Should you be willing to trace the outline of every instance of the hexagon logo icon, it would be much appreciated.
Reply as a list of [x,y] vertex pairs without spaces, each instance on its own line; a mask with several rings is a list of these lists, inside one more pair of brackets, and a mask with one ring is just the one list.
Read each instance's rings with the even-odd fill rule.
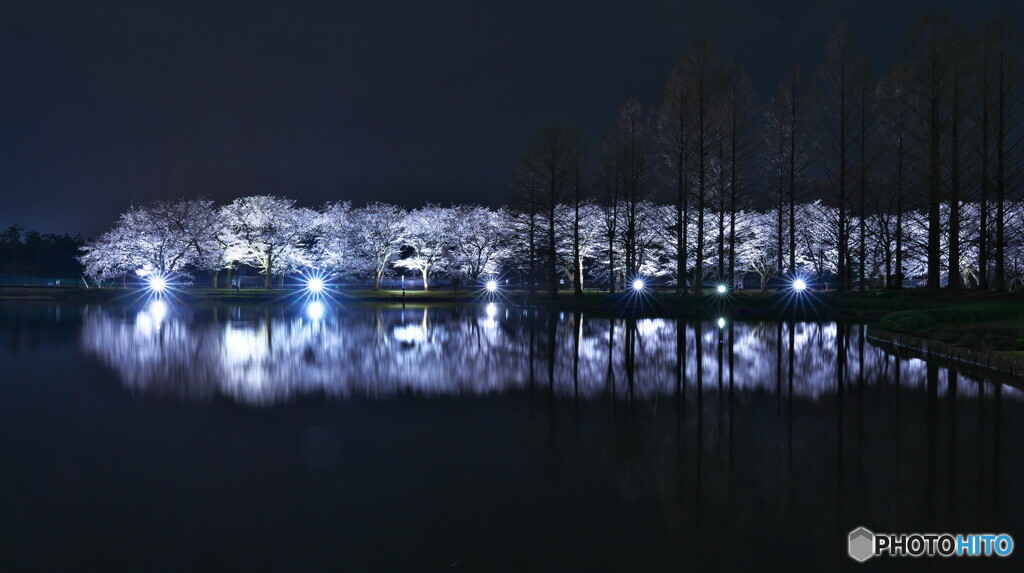
[[863,562],[870,558],[874,555],[874,533],[862,526],[851,531],[848,536],[848,552],[850,557],[859,562]]

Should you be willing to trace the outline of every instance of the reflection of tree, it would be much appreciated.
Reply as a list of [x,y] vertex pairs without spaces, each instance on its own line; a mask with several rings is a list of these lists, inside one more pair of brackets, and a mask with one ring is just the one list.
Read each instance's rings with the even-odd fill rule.
[[[660,393],[675,387],[677,369],[702,357],[702,367],[677,380],[693,390],[668,396],[649,393],[634,402],[626,399],[578,401],[563,393],[537,402],[531,416],[523,415],[517,427],[523,448],[554,483],[589,480],[594,471],[606,475],[618,495],[607,504],[629,506],[631,514],[658,509],[671,542],[672,554],[651,556],[652,562],[730,569],[755,567],[763,557],[753,546],[734,552],[735,540],[765,540],[763,548],[809,564],[842,566],[843,552],[829,553],[852,523],[902,524],[971,522],[991,529],[1001,506],[991,501],[1007,495],[996,479],[1011,474],[999,466],[1007,458],[990,450],[957,457],[966,444],[993,443],[989,436],[1003,436],[1005,385],[979,384],[925,363],[884,355],[865,341],[862,327],[803,324],[771,325],[757,348],[771,375],[760,385],[739,364],[757,330],[738,323],[721,333],[726,347],[720,356],[716,347],[720,335],[715,325],[679,325],[665,321],[672,336],[688,335],[683,361],[670,345],[672,374],[666,370]],[[825,388],[814,387],[800,364],[812,365]],[[978,418],[979,426],[957,423],[966,410]],[[836,371],[843,370],[843,400],[837,392]],[[720,388],[716,381],[720,365],[725,369],[727,383]],[[889,376],[899,365],[902,389]],[[801,533],[795,536],[779,528],[782,523]],[[807,547],[823,547],[822,554],[807,554]],[[892,429],[902,406],[903,424]],[[843,345],[844,359],[836,356],[835,345]],[[894,438],[912,447],[894,448]],[[648,333],[645,345],[659,340]],[[710,381],[694,389],[693,380]],[[641,357],[631,367],[642,370]],[[979,417],[978,407],[991,410]],[[642,527],[636,535],[653,533]],[[776,369],[784,382],[777,386]]]
[[[552,394],[585,398],[608,394],[617,402],[677,394],[677,385],[692,396],[702,389],[715,396],[727,387],[739,396],[755,391],[778,393],[783,385],[797,396],[820,400],[836,393],[837,327],[830,323],[745,324],[686,324],[664,319],[606,319],[505,307],[443,310],[411,307],[338,310],[319,321],[281,310],[257,312],[233,308],[218,322],[172,307],[161,313],[147,307],[125,317],[98,310],[85,314],[82,343],[119,373],[124,384],[136,390],[200,397],[224,395],[249,403],[269,403],[315,392],[344,397],[356,395],[387,397],[408,392],[420,394],[491,394],[527,388],[532,377]],[[885,354],[863,343],[862,329],[856,326],[845,343],[844,378],[874,385],[884,378]],[[902,364],[908,385],[920,384],[923,362],[909,359]],[[726,432],[717,425],[706,428],[708,440],[718,440]],[[688,357],[681,362],[676,345],[684,344]],[[790,357],[778,360],[780,343]],[[726,408],[729,402],[723,399],[714,408]]]

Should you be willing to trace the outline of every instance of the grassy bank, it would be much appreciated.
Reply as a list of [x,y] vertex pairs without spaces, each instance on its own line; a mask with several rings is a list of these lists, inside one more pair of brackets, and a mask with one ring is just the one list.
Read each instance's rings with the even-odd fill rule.
[[988,352],[1008,353],[1024,357],[1024,299],[1018,295],[1009,295],[985,300],[961,302],[893,312],[882,317],[879,322],[879,328],[893,333],[908,334],[922,338],[943,342],[953,346]]

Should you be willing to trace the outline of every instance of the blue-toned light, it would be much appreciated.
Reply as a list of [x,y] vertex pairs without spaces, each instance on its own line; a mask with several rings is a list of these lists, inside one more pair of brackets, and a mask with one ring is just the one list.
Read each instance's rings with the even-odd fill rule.
[[632,284],[632,288],[636,291],[643,291],[645,287],[645,284],[643,280],[639,279],[635,279]]
[[804,291],[808,288],[806,282],[802,279],[795,279],[792,284],[792,288],[796,291]]
[[718,319],[717,324],[720,329],[725,327],[726,323],[726,321],[724,317]]
[[716,289],[719,294],[724,294],[726,293],[728,289],[727,289],[726,285],[722,284],[719,284]]
[[498,288],[498,284],[497,281],[492,279],[493,280],[489,280],[485,283],[485,287],[488,292],[496,292]]
[[166,303],[161,300],[153,300],[148,307],[148,311],[154,323],[158,325],[162,322],[168,313],[168,309]]
[[166,290],[168,285],[166,280],[163,276],[159,275],[154,275],[148,279],[148,286],[151,291],[157,294],[161,294]]
[[306,305],[306,314],[311,320],[318,321],[322,319],[325,313],[325,307],[323,303],[319,301],[313,301]]
[[306,287],[308,291],[315,295],[319,295],[322,294],[325,288],[325,284],[322,278],[318,277],[310,277],[307,281]]

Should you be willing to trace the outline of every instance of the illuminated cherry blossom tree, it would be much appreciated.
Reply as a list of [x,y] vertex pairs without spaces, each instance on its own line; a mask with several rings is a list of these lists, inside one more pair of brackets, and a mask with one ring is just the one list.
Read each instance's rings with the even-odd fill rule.
[[373,289],[379,291],[382,278],[402,246],[401,240],[405,230],[405,211],[396,206],[378,202],[372,202],[361,208],[353,210],[352,223],[352,238],[355,258],[353,269],[370,273],[374,280]]
[[429,278],[432,273],[446,269],[450,260],[445,255],[453,246],[453,231],[455,227],[455,212],[431,203],[407,213],[403,222],[404,232],[401,237],[402,243],[413,251],[410,255],[397,261],[394,265],[420,272],[424,290],[429,290]]
[[233,238],[230,250],[240,261],[260,269],[264,275],[264,288],[269,289],[274,275],[299,268],[307,259],[307,250],[311,234],[317,221],[316,213],[309,209],[295,207],[295,200],[263,195],[238,198],[224,209],[226,221]]

